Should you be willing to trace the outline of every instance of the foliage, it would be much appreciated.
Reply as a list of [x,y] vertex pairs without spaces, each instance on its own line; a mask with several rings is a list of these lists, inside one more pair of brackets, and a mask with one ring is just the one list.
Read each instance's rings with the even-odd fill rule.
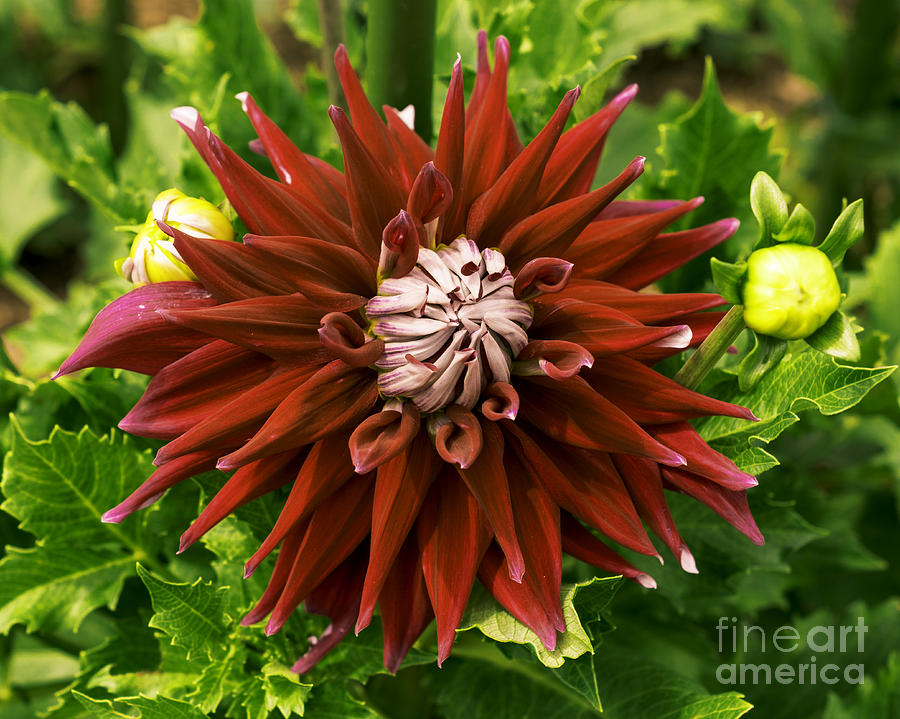
[[[98,519],[149,475],[155,443],[129,438],[114,427],[146,385],[143,377],[99,368],[54,381],[49,379],[99,308],[123,290],[110,265],[129,239],[112,227],[142,220],[153,196],[169,185],[218,202],[222,193],[168,114],[172,107],[192,103],[244,158],[266,173],[268,163],[248,150],[253,131],[232,95],[246,89],[303,149],[340,163],[327,113],[327,75],[317,62],[323,40],[313,2],[294,0],[284,12],[247,0],[212,2],[197,22],[177,17],[150,28],[127,16],[127,2],[110,2],[106,19],[62,0],[0,2],[0,280],[27,304],[31,319],[5,332],[0,367],[0,444],[4,452],[0,527],[0,718],[228,718],[519,717],[699,718],[894,717],[898,706],[900,615],[897,611],[900,507],[900,380],[890,367],[899,361],[900,177],[896,142],[898,5],[867,0],[852,4],[758,0],[569,0],[438,0],[434,102],[443,102],[450,66],[459,51],[471,87],[477,28],[509,36],[513,54],[509,103],[525,140],[536,134],[566,89],[582,85],[576,120],[591,114],[626,80],[689,79],[690,97],[676,91],[627,109],[610,137],[598,181],[605,181],[636,154],[648,155],[648,170],[631,198],[706,196],[685,227],[732,215],[744,223],[737,237],[714,252],[725,261],[740,259],[757,238],[749,187],[761,169],[806,203],[822,228],[841,211],[841,199],[865,195],[867,236],[850,251],[846,308],[864,327],[859,365],[842,364],[797,342],[751,390],[740,390],[737,357],[727,357],[707,379],[703,391],[754,410],[758,424],[717,417],[696,423],[704,437],[762,483],[748,495],[767,545],[755,547],[703,506],[673,495],[672,512],[699,565],[699,576],[629,554],[628,558],[660,582],[655,593],[566,560],[563,597],[568,629],[554,653],[483,593],[476,590],[452,656],[437,669],[433,635],[426,633],[395,677],[382,669],[380,622],[338,646],[313,672],[300,678],[288,669],[328,619],[300,612],[274,637],[238,622],[263,590],[270,562],[245,581],[242,562],[256,547],[279,510],[276,496],[254,500],[180,556],[175,539],[225,475],[211,472],[116,526]],[[865,653],[817,654],[819,664],[865,662],[866,684],[721,684],[715,669],[727,662],[810,663],[809,650],[775,654],[753,643],[737,655],[718,645],[718,618],[735,617],[770,634],[780,626],[812,627],[865,620],[869,628]],[[739,108],[758,106],[742,92],[740,68],[749,67],[776,96],[786,65],[789,91],[807,86],[810,101],[793,101],[778,122]],[[345,41],[365,80],[365,2],[346,0],[343,15]],[[710,287],[708,254],[664,282],[667,290],[689,292]],[[94,77],[95,91],[78,93],[78,77]]]

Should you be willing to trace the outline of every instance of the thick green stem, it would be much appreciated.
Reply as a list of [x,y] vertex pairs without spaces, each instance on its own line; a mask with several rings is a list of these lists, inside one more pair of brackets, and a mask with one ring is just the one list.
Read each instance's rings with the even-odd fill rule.
[[60,300],[56,297],[39,282],[26,272],[12,265],[0,274],[0,281],[28,305],[32,311],[51,308],[59,304]]
[[696,389],[708,373],[732,344],[745,327],[742,305],[734,305],[675,375],[673,379],[689,389]]
[[432,139],[432,98],[436,9],[436,0],[370,0],[366,39],[367,59],[366,75],[369,97],[376,108],[386,105],[401,109],[410,104],[415,107],[415,131],[428,143]]

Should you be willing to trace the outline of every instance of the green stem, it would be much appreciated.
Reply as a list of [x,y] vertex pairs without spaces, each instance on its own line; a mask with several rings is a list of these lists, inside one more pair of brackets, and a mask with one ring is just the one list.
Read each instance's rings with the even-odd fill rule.
[[343,9],[341,0],[317,0],[318,15],[322,36],[321,63],[328,85],[329,99],[332,104],[345,107],[346,103],[333,59],[336,49],[343,41]]
[[715,365],[719,359],[727,350],[745,327],[742,305],[734,305],[675,375],[674,379],[688,389],[697,389],[704,378]]
[[366,48],[368,61],[366,73],[369,97],[376,108],[386,104],[399,109],[411,104],[415,107],[415,131],[427,142],[431,142],[432,130],[431,112],[434,58],[434,37],[436,17],[436,0],[369,0]]
[[60,300],[51,293],[38,281],[26,272],[16,267],[8,267],[0,275],[0,281],[28,305],[31,310],[51,308],[59,304]]

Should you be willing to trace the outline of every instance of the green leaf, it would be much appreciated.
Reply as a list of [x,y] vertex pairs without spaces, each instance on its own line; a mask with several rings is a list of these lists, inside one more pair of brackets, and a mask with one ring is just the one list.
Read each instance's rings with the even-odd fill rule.
[[137,451],[129,439],[117,431],[99,438],[86,428],[77,434],[56,428],[47,440],[31,441],[23,433],[17,421],[13,419],[11,448],[4,465],[2,491],[6,498],[1,508],[19,519],[21,528],[34,534],[44,548],[93,548],[111,544],[124,545],[136,550],[139,534],[137,525],[121,526],[101,523],[101,514],[116,504],[152,470],[148,455]]
[[494,599],[485,593],[480,597],[473,597],[457,631],[465,631],[476,628],[486,636],[496,641],[530,645],[540,662],[551,669],[561,667],[566,660],[579,657],[586,653],[593,653],[593,642],[589,627],[582,623],[581,616],[595,617],[609,604],[619,584],[620,578],[595,578],[586,582],[563,585],[561,592],[562,607],[567,629],[563,634],[559,635],[556,648],[551,652],[546,649],[536,634],[503,609]]
[[[740,115],[729,109],[723,101],[711,59],[707,59],[701,96],[687,112],[673,122],[659,126],[661,142],[658,151],[663,160],[663,167],[656,171],[654,195],[689,198],[701,195],[705,197],[705,203],[690,215],[690,226],[697,226],[733,215],[743,221],[750,216],[750,199],[746,193],[753,177],[760,171],[775,174],[780,166],[782,155],[769,149],[773,128],[771,123],[762,124],[759,114]],[[774,198],[767,191],[764,203],[758,195],[756,208],[765,207],[776,226],[781,216]],[[728,245],[734,250],[748,246],[746,240],[734,240]],[[739,235],[749,236],[746,227]]]
[[46,92],[33,95],[15,92],[0,93],[0,132],[42,158],[50,169],[117,223],[126,224],[141,220],[142,204],[133,190],[123,186],[115,172],[112,151],[107,128],[102,125],[97,127],[82,109],[73,103],[64,104],[57,102]]
[[55,429],[48,440],[30,441],[14,418],[12,425],[11,448],[4,465],[2,491],[6,498],[2,508],[20,521],[20,527],[38,537],[33,549],[10,548],[0,564],[0,632],[21,621],[31,631],[40,628],[76,627],[89,612],[99,606],[114,607],[125,578],[132,573],[135,559],[142,556],[143,522],[121,526],[101,523],[101,514],[116,503],[150,471],[149,457],[117,432],[99,438],[86,428],[77,434]]
[[746,262],[734,263],[724,262],[714,257],[709,260],[714,284],[718,292],[726,301],[736,305],[743,304],[742,286],[747,267]]
[[9,266],[15,263],[24,244],[37,231],[61,215],[66,208],[66,203],[61,200],[56,191],[56,181],[53,174],[41,160],[26,149],[0,136],[0,184],[4,189],[0,201],[0,265]]
[[805,340],[808,344],[817,350],[833,357],[847,361],[854,362],[859,361],[861,352],[855,330],[849,318],[842,311],[836,311],[824,325]]
[[738,376],[740,390],[745,392],[750,391],[764,375],[777,366],[787,353],[788,343],[783,340],[753,332],[754,346],[746,355],[739,365]]
[[633,652],[629,654],[617,651],[600,653],[595,661],[604,703],[603,716],[609,719],[657,719],[664,717],[675,719],[737,719],[752,709],[751,705],[742,699],[744,695],[734,692],[710,695],[700,684],[676,674],[673,668],[656,665],[652,660]]
[[286,719],[293,713],[303,716],[306,702],[313,685],[301,682],[299,676],[288,667],[278,663],[272,662],[262,667],[262,680],[266,695],[266,709],[270,712],[276,708]]
[[839,698],[837,694],[830,694],[823,719],[856,719],[862,717],[866,719],[894,719],[900,704],[900,654],[895,652],[889,657],[887,665],[873,678],[869,675],[853,696],[845,700]]
[[149,625],[164,632],[170,639],[172,645],[186,649],[188,658],[195,655],[205,655],[211,658],[222,657],[224,641],[227,634],[227,620],[224,611],[228,587],[215,587],[213,583],[206,583],[198,578],[193,584],[168,582],[158,577],[139,564],[136,571],[148,590],[155,613]]
[[841,263],[847,250],[857,242],[864,235],[864,217],[863,200],[859,199],[847,206],[838,217],[824,240],[817,248],[823,252],[829,257],[836,268]]
[[245,679],[245,671],[246,651],[243,646],[235,642],[231,642],[226,655],[218,661],[209,663],[203,670],[199,678],[195,680],[196,690],[190,697],[203,712],[214,712],[225,698],[233,695]]
[[788,221],[788,210],[786,201],[780,188],[774,180],[766,172],[760,171],[754,176],[750,190],[750,202],[753,213],[760,227],[760,243],[765,244],[782,230]]
[[79,692],[73,692],[79,702],[95,716],[99,719],[121,719],[125,716],[129,719],[206,719],[205,715],[199,710],[188,703],[161,696],[152,698],[139,696],[116,699],[116,702],[139,710],[137,716],[130,712],[125,713],[115,708],[112,702],[108,700],[97,700]]
[[813,407],[825,415],[834,415],[856,405],[870,390],[893,373],[896,367],[859,368],[842,365],[826,355],[808,349],[791,353],[749,391],[741,391],[733,374],[720,371],[704,387],[705,392],[718,398],[750,408],[761,421],[754,423],[732,418],[716,417],[697,421],[698,432],[714,447],[736,462],[741,469],[756,475],[778,464],[777,460],[759,445],[769,442],[799,419],[797,412]]
[[812,215],[803,205],[798,203],[795,207],[787,221],[779,231],[773,235],[774,239],[778,242],[789,242],[807,245],[811,245],[815,236],[815,221]]

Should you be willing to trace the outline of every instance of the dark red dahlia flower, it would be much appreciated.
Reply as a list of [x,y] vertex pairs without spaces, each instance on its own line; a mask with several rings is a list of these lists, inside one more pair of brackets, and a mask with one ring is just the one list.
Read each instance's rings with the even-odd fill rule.
[[435,151],[412,132],[393,108],[385,107],[386,125],[367,100],[342,48],[335,57],[353,124],[338,107],[329,111],[343,149],[345,173],[297,149],[245,93],[239,97],[281,182],[261,176],[211,133],[191,107],[173,111],[250,232],[241,243],[199,239],[162,224],[198,282],[163,282],[134,289],[100,312],[61,374],[95,364],[154,375],[145,394],[119,426],[134,434],[167,441],[156,457],[157,471],[104,519],[116,523],[180,481],[215,467],[236,471],[182,537],[182,550],[241,504],[290,484],[281,517],[247,566],[248,574],[280,546],[269,585],[244,623],[268,619],[266,632],[276,632],[300,603],[333,622],[294,667],[304,673],[349,632],[367,627],[378,602],[383,623],[385,666],[395,671],[416,638],[436,616],[440,662],[448,656],[475,579],[551,649],[565,626],[560,604],[561,552],[654,588],[655,582],[607,547],[593,532],[643,554],[659,556],[644,528],[645,522],[690,573],[697,568],[668,511],[664,489],[686,493],[711,507],[755,542],[763,542],[744,497],[755,480],[705,444],[687,421],[708,414],[753,419],[751,412],[686,389],[652,369],[652,363],[700,343],[720,318],[721,297],[710,294],[662,294],[638,291],[733,233],[738,222],[729,219],[684,232],[662,232],[703,201],[630,202],[614,200],[643,170],[639,157],[608,185],[590,190],[607,132],[637,90],[630,86],[593,116],[563,132],[579,90],[568,92],[544,129],[523,148],[506,105],[508,42],[497,40],[493,71],[481,33],[475,90],[465,105],[460,63],[454,67]]

